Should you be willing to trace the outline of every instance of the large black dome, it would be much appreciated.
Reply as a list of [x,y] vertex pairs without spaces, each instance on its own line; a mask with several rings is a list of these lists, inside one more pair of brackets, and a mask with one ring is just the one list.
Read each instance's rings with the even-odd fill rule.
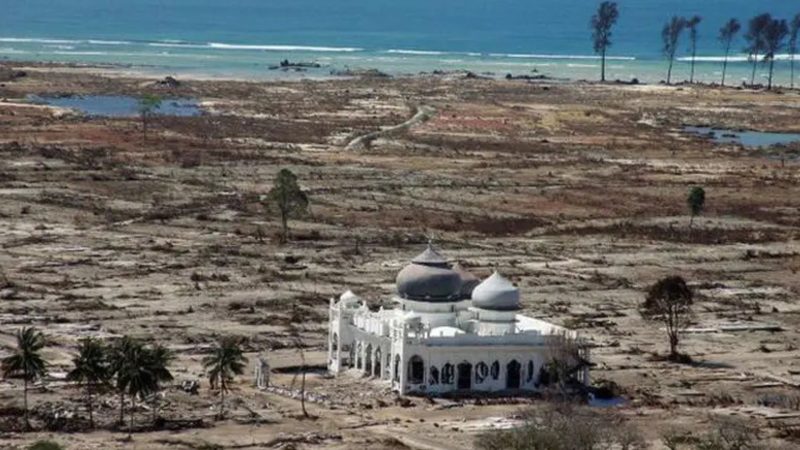
[[442,302],[458,301],[461,296],[461,275],[452,269],[445,258],[441,255],[429,244],[427,249],[412,260],[410,264],[403,268],[398,274],[396,280],[397,292],[402,298],[419,301]]

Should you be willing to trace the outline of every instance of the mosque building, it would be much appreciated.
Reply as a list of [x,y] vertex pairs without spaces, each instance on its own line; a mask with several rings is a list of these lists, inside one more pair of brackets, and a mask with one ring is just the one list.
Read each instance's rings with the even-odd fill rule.
[[[391,383],[392,388],[401,394],[443,394],[456,391],[460,392],[537,391],[548,376],[544,368],[566,338],[578,343],[581,339],[572,331],[544,321],[521,315],[520,290],[498,272],[481,281],[458,264],[453,265],[430,245],[399,272],[396,278],[396,293],[393,297],[396,308],[371,311],[365,301],[350,291],[330,300],[328,368],[333,375],[354,369],[368,376]],[[577,376],[578,381],[589,384],[588,364],[583,364]],[[588,350],[582,345],[580,358],[588,363]]]

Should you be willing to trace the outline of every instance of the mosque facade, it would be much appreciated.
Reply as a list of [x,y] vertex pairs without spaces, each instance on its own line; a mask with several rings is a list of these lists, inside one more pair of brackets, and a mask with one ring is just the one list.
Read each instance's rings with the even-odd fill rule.
[[[429,244],[428,248],[416,257],[397,274],[396,291],[392,298],[395,308],[372,311],[363,299],[350,291],[330,300],[329,325],[328,370],[335,375],[352,369],[363,375],[390,383],[393,389],[401,394],[437,395],[453,392],[501,392],[538,391],[548,376],[545,367],[558,352],[557,348],[567,339],[579,343],[577,334],[554,324],[520,314],[521,306],[519,289],[497,271],[482,281],[458,264],[453,265]],[[588,364],[583,364],[575,379],[587,385],[589,380]],[[581,359],[588,362],[588,349],[581,347]]]

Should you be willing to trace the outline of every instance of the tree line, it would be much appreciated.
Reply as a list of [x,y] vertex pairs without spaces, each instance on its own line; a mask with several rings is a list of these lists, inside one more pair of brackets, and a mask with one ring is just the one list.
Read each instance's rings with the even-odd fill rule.
[[[174,379],[169,367],[174,360],[174,354],[161,344],[147,345],[135,338],[124,336],[109,342],[91,337],[80,339],[78,353],[72,358],[72,368],[67,374],[67,380],[75,383],[82,388],[84,401],[87,410],[90,428],[95,428],[94,407],[96,396],[102,393],[112,392],[119,397],[119,415],[116,422],[117,426],[124,426],[126,396],[132,406],[128,409],[129,435],[134,429],[134,411],[137,401],[147,401],[151,404],[154,424],[157,419],[159,409],[158,398],[165,384]],[[32,327],[24,327],[16,333],[16,345],[9,356],[2,359],[0,367],[4,378],[14,377],[23,379],[23,413],[25,430],[31,430],[29,416],[28,393],[31,384],[47,376],[50,371],[41,351],[47,346],[47,339],[42,332]],[[244,356],[241,339],[225,337],[219,339],[212,351],[202,361],[212,389],[219,391],[218,417],[223,417],[225,395],[235,375],[242,375],[248,359]]]
[[[750,85],[755,85],[756,70],[759,63],[768,66],[768,89],[772,89],[775,58],[779,51],[788,50],[790,57],[790,87],[794,89],[795,73],[795,56],[798,51],[798,35],[800,31],[800,12],[789,21],[773,17],[767,12],[751,18],[747,23],[747,28],[743,37],[746,44],[743,51],[747,53],[752,66]],[[671,84],[673,67],[684,33],[688,33],[690,61],[690,83],[694,82],[699,27],[703,17],[695,15],[691,17],[674,16],[665,23],[661,31],[662,52],[668,63],[666,83]],[[606,81],[606,54],[612,45],[612,31],[619,17],[619,9],[617,3],[612,1],[602,1],[590,21],[594,51],[601,57],[601,81]],[[719,29],[718,39],[724,52],[721,85],[725,85],[726,74],[731,51],[736,39],[743,27],[737,18],[731,18]]]

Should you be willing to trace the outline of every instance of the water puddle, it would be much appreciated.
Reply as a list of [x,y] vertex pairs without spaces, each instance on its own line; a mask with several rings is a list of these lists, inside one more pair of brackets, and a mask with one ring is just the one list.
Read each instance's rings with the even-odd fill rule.
[[783,133],[761,132],[745,130],[736,130],[707,127],[689,126],[684,126],[683,131],[691,134],[712,139],[715,143],[726,144],[737,144],[749,148],[765,148],[777,145],[784,145],[796,142],[800,142],[800,133]]
[[[92,117],[132,117],[140,115],[139,99],[131,96],[113,95],[60,96],[56,97],[45,97],[34,95],[29,95],[28,100],[35,104],[46,105],[75,110]],[[201,109],[197,101],[191,98],[166,98],[161,101],[160,107],[154,110],[154,114],[169,116],[178,116],[182,117],[197,116],[201,114]]]

